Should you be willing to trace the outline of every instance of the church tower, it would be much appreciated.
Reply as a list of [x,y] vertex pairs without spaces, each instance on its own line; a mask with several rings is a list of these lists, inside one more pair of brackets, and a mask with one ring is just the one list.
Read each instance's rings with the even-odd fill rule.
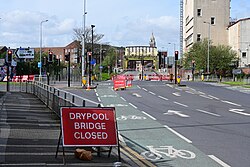
[[152,33],[149,44],[151,48],[152,47],[155,48],[156,47],[156,43],[155,38],[153,34],[154,33]]

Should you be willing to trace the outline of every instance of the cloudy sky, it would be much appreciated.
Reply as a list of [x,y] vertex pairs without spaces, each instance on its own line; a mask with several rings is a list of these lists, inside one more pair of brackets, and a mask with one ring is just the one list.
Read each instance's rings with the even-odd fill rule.
[[[90,27],[91,23],[96,26],[95,31],[100,34],[104,34],[104,38],[100,41],[104,43],[108,42],[113,45],[121,46],[134,45],[148,45],[152,31],[156,37],[157,47],[160,49],[168,49],[172,46],[168,43],[176,43],[177,47],[179,44],[179,0],[86,0],[87,3],[86,27]],[[82,27],[83,13],[83,0],[1,0],[0,11],[0,45],[4,45],[12,48],[21,47],[40,47],[40,22],[47,19],[50,21],[43,23],[43,46],[51,47],[56,46],[64,46],[70,43],[73,39],[73,28],[78,28]],[[250,17],[250,7],[249,0],[231,0],[231,18],[240,18]]]

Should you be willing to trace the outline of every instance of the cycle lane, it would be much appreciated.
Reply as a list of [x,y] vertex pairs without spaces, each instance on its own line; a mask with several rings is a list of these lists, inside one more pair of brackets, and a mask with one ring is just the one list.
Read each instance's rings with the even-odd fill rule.
[[[110,86],[99,86],[96,90],[97,95],[100,100],[101,104],[105,107],[115,107],[116,111],[116,115],[117,119],[119,132],[123,138],[122,137],[122,141],[130,148],[140,154],[145,158],[149,160],[157,166],[162,166],[191,167],[201,167],[199,166],[208,167],[217,167],[221,166],[202,152],[192,145],[191,141],[187,140],[184,140],[171,131],[169,128],[161,124],[156,121],[151,117],[145,114],[134,106],[130,104],[124,99],[119,96]],[[153,154],[149,154],[153,152]]]

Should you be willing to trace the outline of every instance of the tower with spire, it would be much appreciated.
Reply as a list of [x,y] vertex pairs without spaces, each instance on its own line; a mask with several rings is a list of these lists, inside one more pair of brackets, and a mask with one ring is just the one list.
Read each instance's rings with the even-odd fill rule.
[[152,48],[156,47],[156,43],[155,38],[153,32],[152,33],[152,34],[150,38],[150,42],[149,43],[150,47],[154,47]]

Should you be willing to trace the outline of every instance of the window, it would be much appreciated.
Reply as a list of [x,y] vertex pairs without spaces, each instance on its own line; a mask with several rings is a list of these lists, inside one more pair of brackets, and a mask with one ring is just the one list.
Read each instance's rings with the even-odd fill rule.
[[211,25],[215,25],[215,17],[211,17]]
[[242,58],[246,58],[246,52],[242,52]]
[[197,42],[200,42],[201,40],[201,34],[197,34]]
[[202,16],[202,10],[201,9],[197,9],[197,16]]

